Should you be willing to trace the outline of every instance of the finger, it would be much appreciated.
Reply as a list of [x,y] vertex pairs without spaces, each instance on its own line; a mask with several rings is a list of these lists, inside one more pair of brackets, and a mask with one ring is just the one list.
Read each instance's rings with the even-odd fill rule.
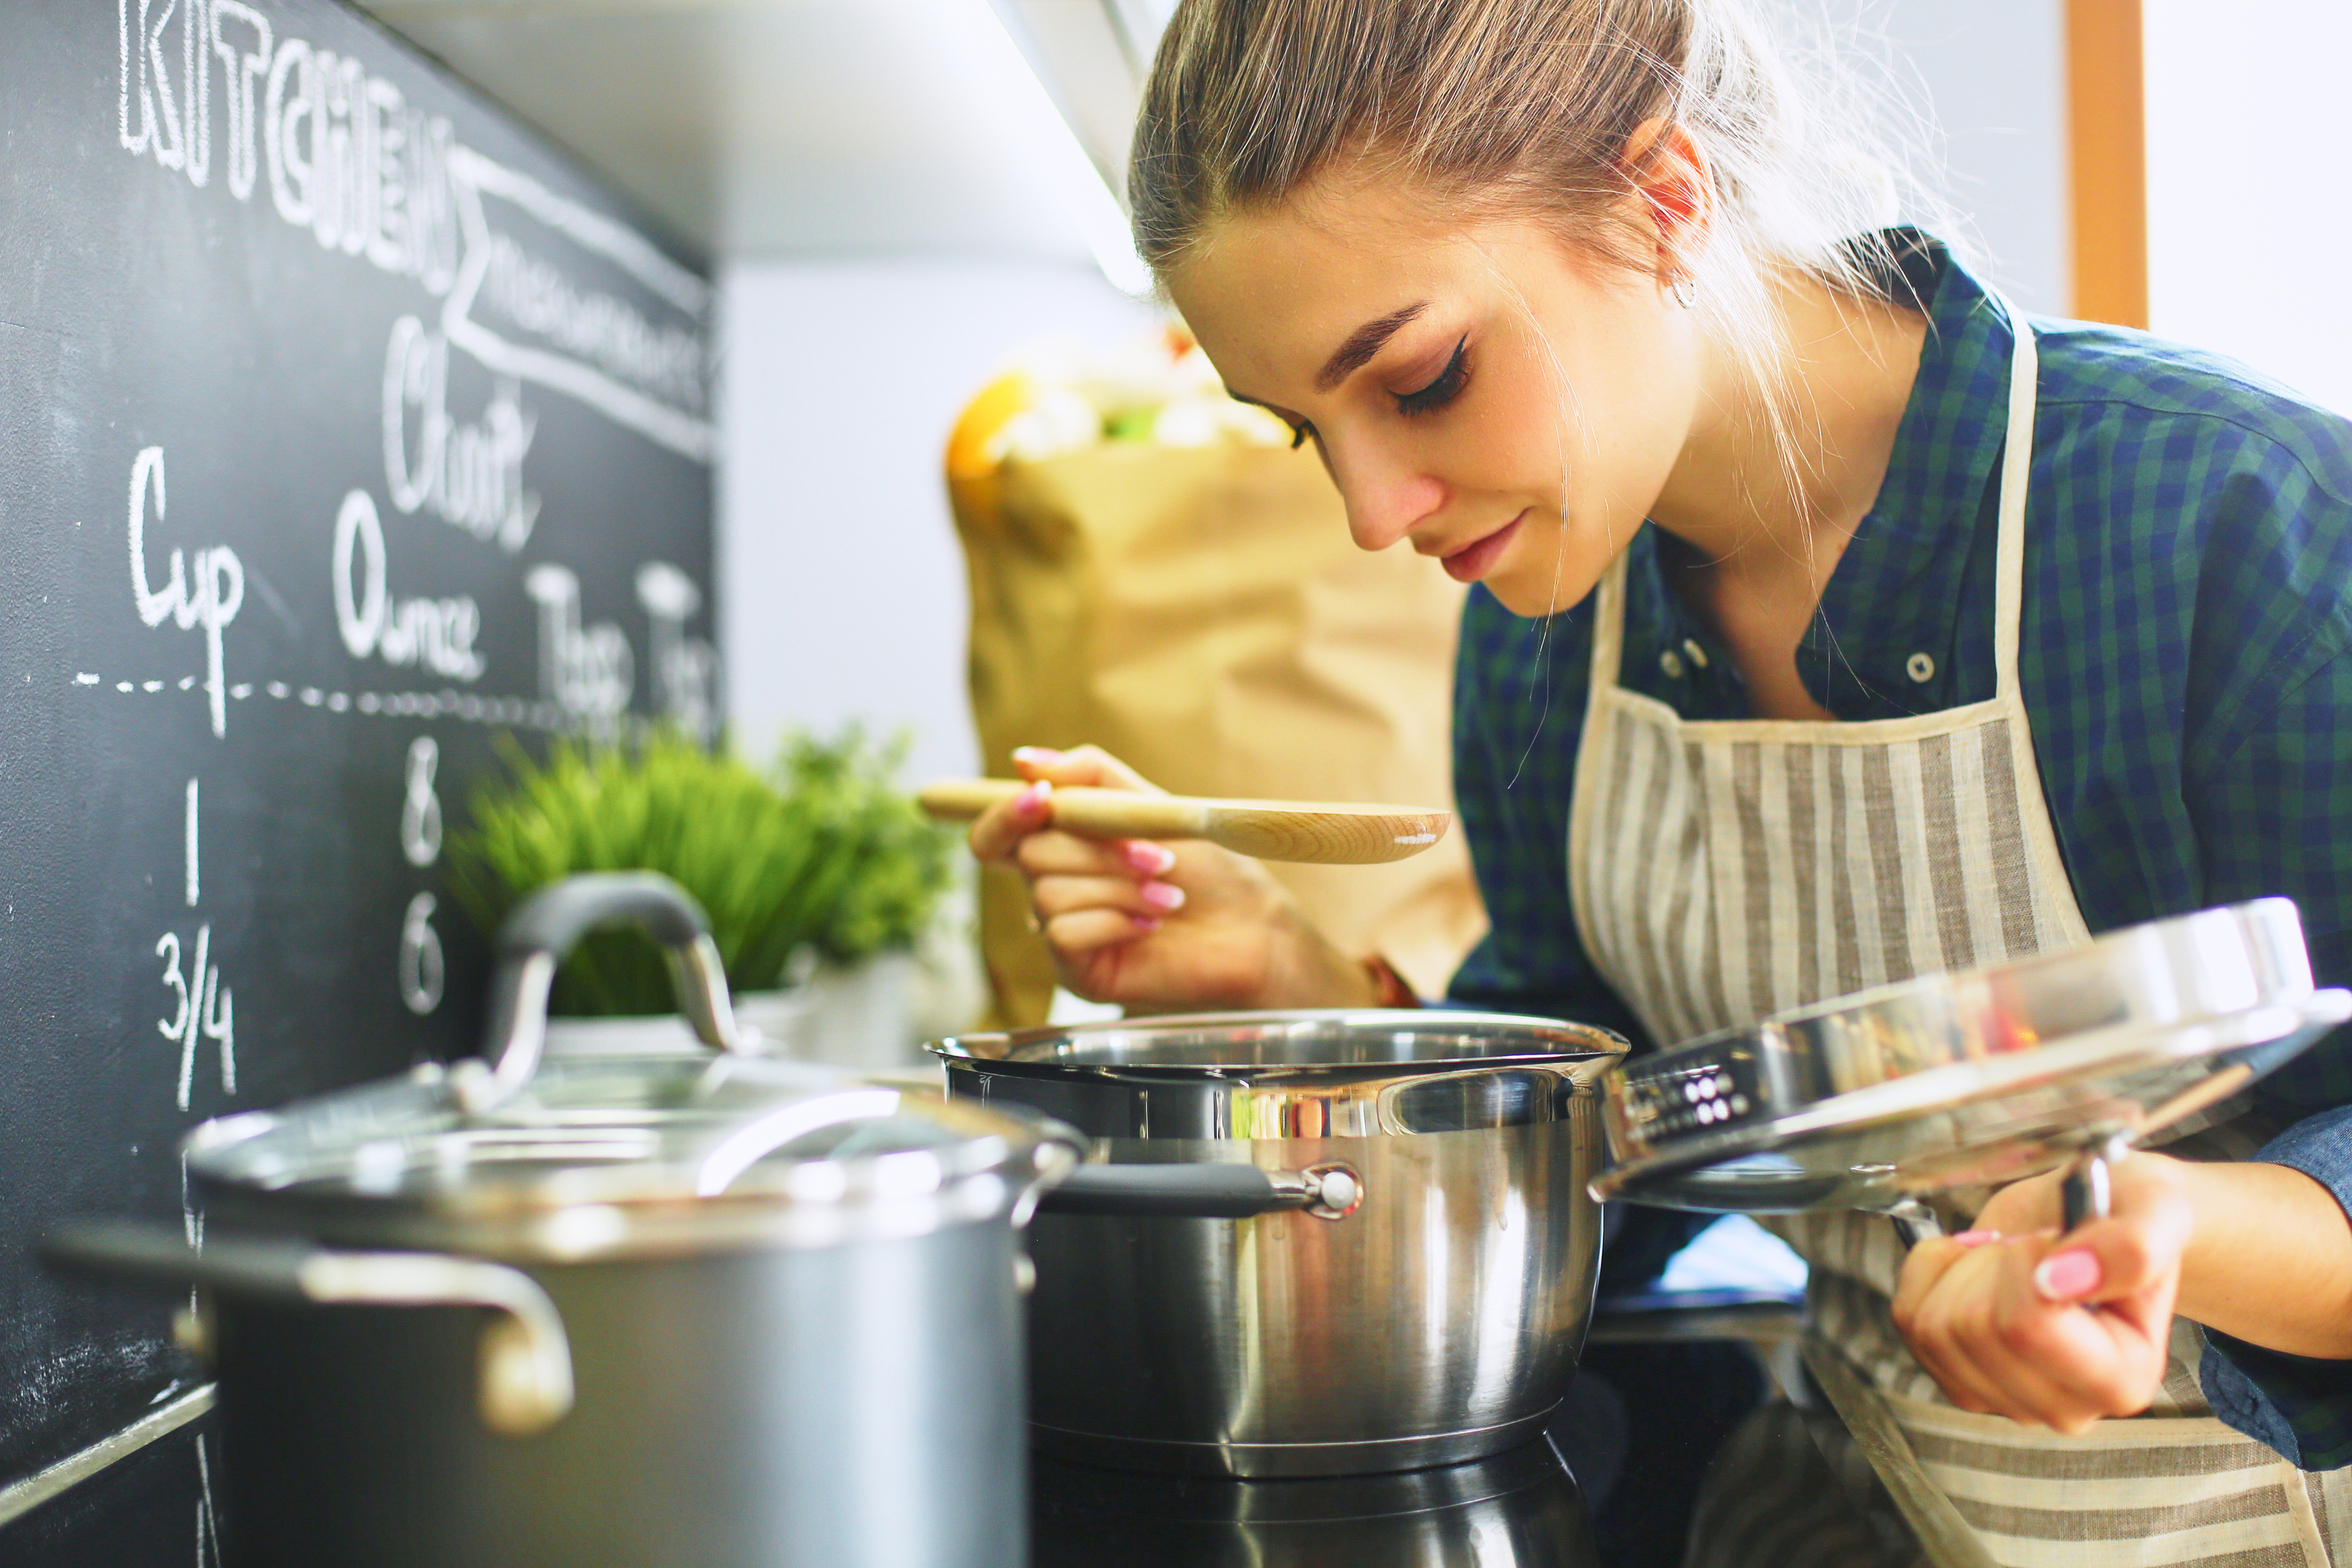
[[2011,1183],[1994,1193],[1974,1219],[1975,1226],[2011,1236],[2022,1235],[2043,1229],[2056,1229],[2062,1219],[2061,1185],[2063,1173],[2054,1171]]
[[1057,916],[1044,922],[1043,934],[1058,955],[1069,959],[1139,939],[1157,929],[1160,923],[1156,918],[1097,907]]
[[1032,887],[1032,903],[1045,921],[1090,909],[1118,910],[1132,915],[1160,917],[1183,906],[1183,890],[1158,881],[1139,882],[1130,878],[1052,876],[1038,879]]
[[2095,1307],[2050,1300],[2040,1284],[2045,1263],[2074,1249],[2071,1244],[2034,1238],[2019,1244],[2003,1279],[1999,1336],[2003,1348],[2056,1392],[2064,1419],[2051,1423],[2064,1431],[2078,1432],[2095,1417],[2128,1415],[2147,1407],[2165,1373],[2172,1304],[2167,1289],[2160,1302],[2142,1297]]
[[1175,868],[1179,862],[1178,853],[1169,846],[1146,840],[1118,840],[1107,846],[1118,854],[1131,869],[1146,876],[1163,877]]
[[1011,800],[988,809],[976,819],[969,834],[969,842],[974,858],[987,863],[1004,863],[1023,839],[1041,829],[1051,821],[1051,784],[1040,781],[1033,783]]
[[1999,1232],[1979,1228],[1950,1235],[1926,1238],[1914,1245],[1905,1258],[1894,1300],[1895,1321],[1901,1325],[1907,1307],[1916,1307],[1958,1260],[1975,1248],[2000,1239]]
[[1086,745],[1065,752],[1045,748],[1023,747],[1013,752],[1015,767],[1024,778],[1047,780],[1056,784],[1121,789],[1157,794],[1166,793],[1141,777],[1131,767],[1096,746]]
[[2108,1411],[2096,1388],[2113,1373],[2113,1347],[2095,1330],[2082,1309],[2043,1301],[2031,1284],[2036,1248],[2032,1243],[2005,1247],[1994,1261],[1990,1289],[1977,1298],[1959,1325],[1958,1335],[1962,1350],[1983,1380],[1999,1391],[1998,1410],[2014,1419],[2032,1421],[2063,1432],[2077,1432]]
[[1019,868],[1033,878],[1060,875],[1109,877],[1136,880],[1135,868],[1115,846],[1051,828],[1034,833],[1018,842],[1013,857]]
[[2193,1211],[2184,1196],[2174,1191],[2138,1193],[2109,1216],[2080,1226],[2042,1263],[2036,1281],[2048,1300],[2103,1302],[2142,1295],[2166,1279],[2176,1279],[2193,1228]]
[[1984,1288],[1976,1268],[1956,1263],[1943,1273],[1936,1289],[1915,1307],[1905,1337],[1916,1357],[1957,1406],[1978,1414],[2006,1414],[2002,1391],[1977,1363],[1965,1340],[1963,1321]]
[[[2044,1425],[2071,1420],[2076,1412],[2030,1367],[2022,1368],[2002,1343],[1999,1318],[2001,1265],[1994,1247],[1988,1255],[1959,1259],[1945,1271],[1934,1291],[1914,1310],[1906,1339],[1921,1363],[1958,1407]],[[2021,1274],[2031,1265],[2019,1265]]]

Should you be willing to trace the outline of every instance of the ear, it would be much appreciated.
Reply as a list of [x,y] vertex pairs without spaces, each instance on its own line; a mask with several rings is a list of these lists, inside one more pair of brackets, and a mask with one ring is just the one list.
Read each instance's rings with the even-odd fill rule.
[[1709,240],[1716,211],[1715,185],[1711,169],[1702,151],[1683,126],[1663,119],[1653,119],[1639,125],[1629,139],[1619,161],[1638,201],[1638,209],[1655,234],[1657,281],[1662,289],[1690,274]]

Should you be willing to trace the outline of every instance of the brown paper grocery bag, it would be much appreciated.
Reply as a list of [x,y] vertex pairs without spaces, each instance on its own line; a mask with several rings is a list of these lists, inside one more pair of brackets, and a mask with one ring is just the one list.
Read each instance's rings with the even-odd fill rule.
[[[987,772],[1009,777],[1013,747],[1099,744],[1171,792],[1207,795],[1451,805],[1449,698],[1463,589],[1402,546],[1370,555],[1352,545],[1339,497],[1313,453],[1232,444],[1193,449],[1112,442],[949,482],[971,580],[970,682]],[[1427,854],[1377,867],[1270,866],[1343,952],[1382,954],[1422,994],[1436,994],[1486,927],[1459,826]],[[1049,953],[1027,923],[1027,898],[1013,874],[991,868],[982,878],[982,931],[998,1027],[1042,1023],[1055,984]]]

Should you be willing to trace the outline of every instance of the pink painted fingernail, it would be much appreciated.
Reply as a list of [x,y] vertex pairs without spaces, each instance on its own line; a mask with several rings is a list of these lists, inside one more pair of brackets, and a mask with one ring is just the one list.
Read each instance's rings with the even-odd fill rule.
[[1015,762],[1037,764],[1048,764],[1062,760],[1063,753],[1056,750],[1040,747],[1024,746],[1013,749],[1012,755]]
[[1014,806],[1017,813],[1024,816],[1042,815],[1050,800],[1053,787],[1050,781],[1039,780],[1029,784],[1015,797]]
[[1130,921],[1139,932],[1147,933],[1158,930],[1161,923],[1160,919],[1152,916],[1130,915]]
[[1128,841],[1123,847],[1122,854],[1128,864],[1138,872],[1152,876],[1162,874],[1172,868],[1177,861],[1174,852],[1162,846],[1144,841]]
[[2034,1270],[2033,1282],[2037,1292],[2047,1300],[2063,1301],[2078,1300],[2097,1289],[2103,1277],[2098,1258],[2089,1250],[2076,1247],[2047,1257]]
[[1181,889],[1167,883],[1154,881],[1142,884],[1139,890],[1139,897],[1146,903],[1162,911],[1174,911],[1185,903],[1185,894]]
[[2000,1233],[1989,1229],[1971,1229],[1955,1234],[1948,1237],[1950,1241],[1964,1247],[1976,1247],[2000,1240]]

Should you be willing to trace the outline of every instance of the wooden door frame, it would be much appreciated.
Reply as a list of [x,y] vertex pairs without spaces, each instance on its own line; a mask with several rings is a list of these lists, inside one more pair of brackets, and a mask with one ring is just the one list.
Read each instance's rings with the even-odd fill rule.
[[2141,0],[2066,0],[2068,101],[2074,314],[2082,319],[2146,329],[2149,313],[2146,127]]

